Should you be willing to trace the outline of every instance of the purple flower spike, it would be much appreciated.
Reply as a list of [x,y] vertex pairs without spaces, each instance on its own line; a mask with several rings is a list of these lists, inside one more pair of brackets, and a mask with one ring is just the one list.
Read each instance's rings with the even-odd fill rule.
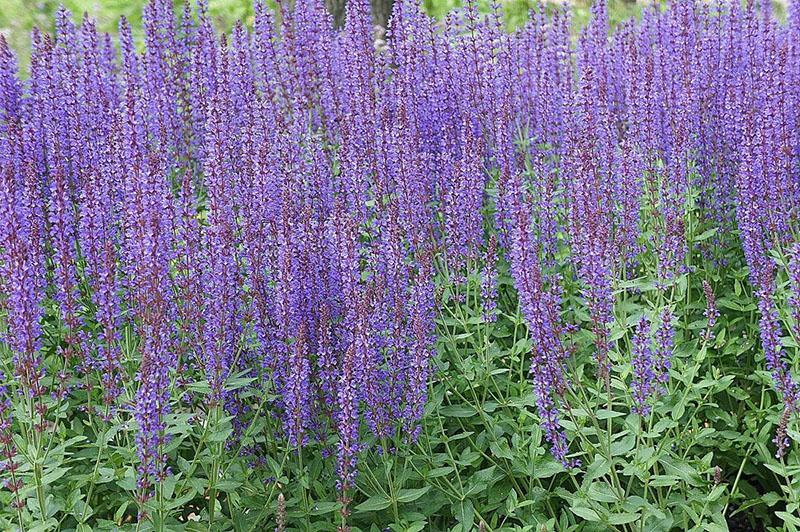
[[639,322],[633,335],[631,354],[631,362],[633,370],[633,378],[631,386],[634,402],[633,411],[641,416],[646,416],[650,413],[651,407],[648,403],[656,393],[656,374],[654,370],[657,370],[651,347],[650,330],[650,323],[644,316]]

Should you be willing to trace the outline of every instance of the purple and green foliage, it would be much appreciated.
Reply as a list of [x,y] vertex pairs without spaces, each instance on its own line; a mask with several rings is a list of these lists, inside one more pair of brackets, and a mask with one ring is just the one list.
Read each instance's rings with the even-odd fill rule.
[[753,526],[800,527],[800,457],[793,448],[800,393],[795,376],[800,346],[800,2],[792,2],[783,23],[768,4],[677,0],[643,10],[641,18],[611,28],[605,1],[594,3],[589,24],[574,36],[569,8],[536,5],[524,27],[507,32],[499,5],[486,12],[473,0],[437,21],[412,0],[395,0],[387,28],[374,28],[369,0],[348,0],[339,29],[322,0],[255,2],[252,29],[239,23],[229,34],[215,30],[205,0],[176,11],[171,0],[151,0],[142,13],[143,43],[124,18],[115,37],[99,33],[88,15],[78,25],[63,7],[57,14],[54,34],[32,33],[29,72],[19,73],[14,53],[0,36],[0,380],[0,528],[11,530],[368,530],[370,526],[395,530],[725,529],[743,519]]

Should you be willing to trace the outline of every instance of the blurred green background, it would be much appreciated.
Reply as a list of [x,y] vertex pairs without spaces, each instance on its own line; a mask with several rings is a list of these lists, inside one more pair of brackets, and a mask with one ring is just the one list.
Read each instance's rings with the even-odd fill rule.
[[[96,19],[99,27],[102,31],[114,33],[120,16],[124,15],[130,20],[135,30],[140,30],[141,10],[148,0],[0,0],[0,30],[18,55],[21,66],[25,68],[28,62],[30,30],[35,26],[49,32],[53,31],[54,15],[59,5],[64,4],[78,19],[84,12]],[[242,20],[251,26],[253,13],[252,0],[209,0],[209,10],[218,28],[230,29],[237,20]],[[539,0],[500,0],[503,4],[507,25],[515,27],[524,22],[530,9],[534,8]],[[640,5],[634,0],[609,0],[609,12],[612,23],[619,22],[640,13]],[[573,21],[576,29],[584,25],[588,19],[590,0],[566,0],[573,12]],[[437,17],[460,5],[463,0],[421,0],[428,12]],[[785,12],[785,0],[773,1],[777,15],[782,18]],[[488,9],[492,0],[479,0],[483,9]],[[174,0],[178,9],[184,0]],[[648,2],[662,0],[644,0]]]
[[[125,15],[136,29],[140,28],[141,11],[147,0],[0,0],[0,31],[17,53],[23,66],[27,64],[30,31],[35,26],[52,33],[55,12],[62,3],[78,18],[85,12],[97,20],[99,30],[115,33],[119,16]],[[253,16],[252,0],[209,0],[209,10],[218,28],[230,29],[238,19],[250,24]],[[536,0],[503,0],[504,11],[508,25],[514,27],[526,20],[528,11],[536,4]],[[639,10],[635,2],[619,0],[611,0],[611,17],[616,21],[635,15]],[[460,5],[462,0],[423,0],[426,10],[434,16],[441,16],[449,10]],[[582,25],[588,17],[589,0],[572,1],[576,26]],[[482,6],[488,9],[490,0],[481,0]],[[177,0],[176,6],[182,5],[182,0]]]

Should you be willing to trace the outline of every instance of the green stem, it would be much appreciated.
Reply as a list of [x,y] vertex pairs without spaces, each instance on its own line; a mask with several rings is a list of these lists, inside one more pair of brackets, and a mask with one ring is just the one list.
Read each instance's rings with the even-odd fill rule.
[[44,487],[41,481],[43,475],[42,464],[37,460],[34,467],[34,479],[36,486],[37,499],[41,516],[43,522],[47,520]]
[[[212,462],[212,473],[209,482],[209,531],[213,532],[213,528],[215,517],[217,493],[216,485],[219,473],[219,457],[221,453],[221,443],[217,450],[214,454]],[[221,412],[221,408],[218,404],[213,411],[213,426],[216,428],[220,418]]]

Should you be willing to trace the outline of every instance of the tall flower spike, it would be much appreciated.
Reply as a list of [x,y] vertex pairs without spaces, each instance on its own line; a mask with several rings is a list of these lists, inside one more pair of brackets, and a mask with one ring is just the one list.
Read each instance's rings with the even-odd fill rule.
[[659,383],[664,387],[669,381],[672,355],[674,346],[674,315],[669,307],[665,307],[660,314],[660,321],[659,326],[656,332],[656,348],[654,364],[655,375]]
[[341,303],[344,314],[343,319],[343,355],[337,385],[337,400],[336,427],[339,438],[337,448],[339,489],[345,493],[352,488],[357,473],[356,466],[359,447],[359,400],[361,395],[358,383],[369,377],[365,373],[363,354],[368,341],[368,331],[365,327],[367,314],[367,301],[360,280],[360,274],[357,241],[357,228],[354,215],[347,210],[343,198],[337,198],[327,229],[333,248],[332,267],[336,270],[341,289]]
[[796,338],[800,338],[800,242],[793,245],[789,252],[790,254],[788,266],[788,272],[790,283],[790,295],[788,301],[794,329],[793,330]]
[[635,330],[632,342],[631,355],[631,361],[633,372],[633,378],[631,384],[634,402],[633,411],[641,416],[647,416],[650,412],[651,408],[648,403],[652,398],[656,390],[656,380],[655,365],[652,353],[650,335],[650,324],[646,317],[642,317]]
[[224,44],[216,54],[217,66],[215,89],[211,95],[204,137],[206,146],[203,164],[207,192],[208,226],[205,231],[206,266],[204,280],[206,298],[204,308],[205,317],[203,354],[206,377],[211,388],[211,401],[217,403],[224,399],[224,383],[232,368],[239,335],[239,274],[236,259],[236,227],[232,185],[234,181],[231,138],[233,132],[229,127],[231,118],[230,75],[227,48]]
[[492,234],[489,239],[484,256],[483,264],[483,268],[481,272],[481,298],[483,309],[483,318],[488,324],[497,320],[497,301],[498,297],[497,288],[497,279],[498,241],[496,235]]
[[18,121],[22,102],[22,86],[17,76],[17,69],[16,58],[8,45],[4,35],[0,34],[0,132],[5,131],[10,123]]
[[119,175],[124,176],[122,187],[123,268],[127,277],[134,327],[142,341],[140,345],[141,361],[136,381],[139,385],[135,396],[134,417],[138,426],[136,437],[137,453],[140,461],[137,471],[138,498],[141,505],[153,496],[155,484],[163,481],[169,473],[163,448],[167,441],[165,416],[170,412],[170,373],[175,370],[174,321],[176,316],[170,267],[173,262],[174,237],[173,216],[174,200],[167,177],[167,160],[163,153],[151,149],[150,142],[156,140],[146,134],[147,102],[143,94],[139,62],[128,23],[123,19],[120,24],[123,88],[120,114],[122,135],[116,149]]
[[[0,268],[4,282],[2,286],[6,300],[4,304],[7,315],[6,320],[7,326],[3,339],[11,348],[15,373],[25,394],[31,397],[39,397],[45,393],[43,379],[45,370],[42,364],[40,351],[43,287],[37,278],[39,267],[43,265],[41,243],[31,236],[33,228],[40,222],[35,211],[31,211],[29,202],[24,201],[25,194],[21,189],[24,185],[10,163],[0,160],[0,223],[3,227],[0,245]],[[4,151],[5,139],[4,135],[0,140],[0,151]]]
[[554,457],[567,467],[577,465],[576,461],[567,458],[568,448],[567,438],[559,423],[559,412],[567,386],[564,370],[564,362],[568,354],[562,343],[562,337],[566,331],[560,316],[561,292],[558,278],[545,279],[541,266],[536,242],[532,238],[530,208],[525,200],[519,176],[512,181],[507,199],[513,202],[509,209],[513,215],[512,234],[512,247],[510,251],[511,272],[519,296],[520,308],[528,327],[532,345],[530,373],[533,379],[537,409],[545,435]]
[[710,341],[714,339],[714,329],[716,322],[720,315],[720,313],[716,305],[716,300],[711,285],[705,280],[703,280],[703,290],[706,301],[706,308],[704,311],[704,315],[708,321],[706,329],[703,336],[706,341]]
[[412,356],[410,362],[411,366],[408,376],[408,386],[406,399],[407,409],[405,413],[405,421],[412,439],[416,439],[421,427],[417,424],[422,418],[424,406],[427,398],[427,383],[434,351],[435,340],[434,336],[435,310],[434,295],[435,291],[433,276],[433,257],[431,251],[422,249],[417,255],[417,261],[418,267],[410,295],[408,312],[412,336],[411,343]]

